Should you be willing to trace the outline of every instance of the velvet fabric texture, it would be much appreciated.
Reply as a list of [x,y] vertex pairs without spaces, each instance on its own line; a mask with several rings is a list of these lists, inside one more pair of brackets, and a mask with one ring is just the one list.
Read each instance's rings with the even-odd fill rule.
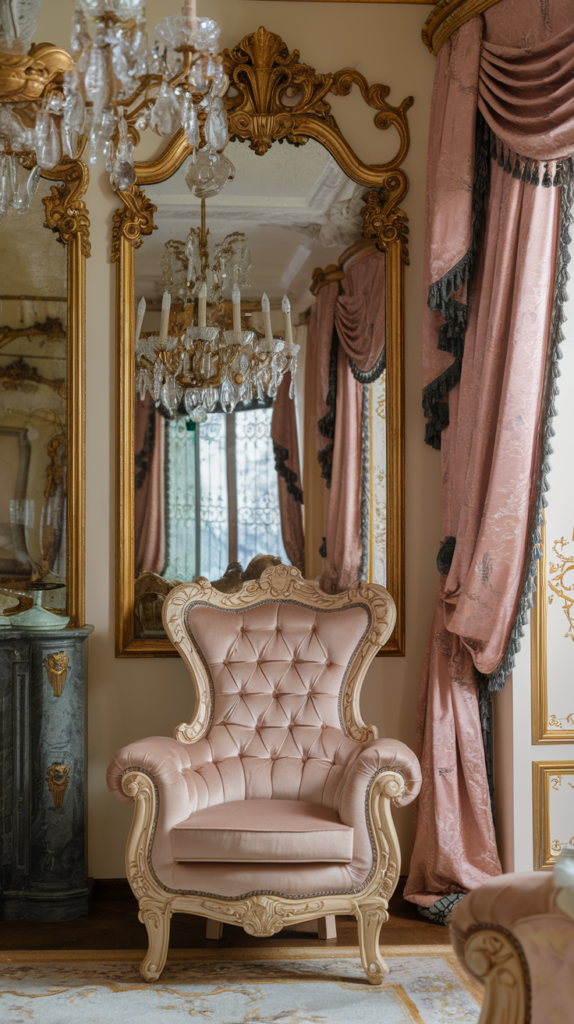
[[274,401],[271,426],[271,432],[278,478],[279,504],[283,545],[291,564],[304,573],[305,561],[304,511],[297,428],[295,399],[290,398],[291,373],[285,375],[279,387]]
[[136,396],[134,434],[135,467],[134,518],[135,558],[135,572],[148,571],[161,574],[165,565],[166,551],[165,524],[165,420],[156,409],[152,398],[148,395],[143,402]]
[[[352,664],[356,647],[368,626],[368,614],[361,607],[321,613],[294,603],[269,601],[240,613],[196,605],[189,613],[189,632],[210,673],[212,716],[207,736],[191,745],[165,737],[152,737],[129,745],[116,754],[108,770],[108,786],[122,802],[131,802],[120,787],[123,774],[135,767],[153,776],[160,799],[152,852],[153,867],[162,884],[169,888],[234,897],[251,892],[275,891],[294,896],[323,892],[348,892],[361,888],[373,866],[373,850],[366,813],[367,796],[374,777],[387,767],[402,773],[407,787],[395,804],[406,805],[419,793],[420,769],[414,754],[401,742],[383,739],[359,743],[347,737],[340,726],[339,705],[342,686]],[[331,847],[325,840],[323,861],[294,863],[191,862],[174,859],[173,831],[203,809],[220,807],[222,823],[225,803],[245,801],[245,821],[254,816],[248,802],[271,800],[297,802],[301,815],[298,827],[315,834],[322,807],[328,811],[323,818],[352,831],[352,858],[348,863],[326,859]],[[292,803],[287,828],[294,829]],[[311,835],[308,848],[320,842]]]
[[317,456],[327,483],[324,514],[325,534],[325,562],[321,588],[330,593],[346,589],[360,577],[362,557],[361,533],[362,417],[363,382],[375,380],[384,370],[386,287],[386,263],[384,254],[369,247],[352,258],[344,268],[345,276],[340,282],[332,282],[321,289],[311,310],[305,392],[315,404],[314,418],[317,424]]
[[558,907],[556,900],[558,890],[554,888],[552,874],[547,872],[506,874],[500,879],[492,879],[458,903],[453,913],[450,933],[454,949],[463,964],[466,938],[481,925],[487,928],[494,926],[511,933],[524,954],[528,968],[531,999],[531,1024],[554,1024],[559,1021],[569,1021],[572,1016],[572,998],[574,971],[574,921]]
[[[574,116],[554,98],[553,89],[563,90],[574,26],[566,6],[557,2],[545,22],[538,3],[501,0],[500,4],[464,25],[444,46],[437,62],[429,149],[425,266],[425,301],[424,372],[426,412],[432,415],[429,442],[442,441],[442,530],[451,552],[440,581],[421,685],[417,722],[418,750],[422,762],[423,786],[418,804],[415,845],[405,896],[422,906],[431,906],[439,896],[475,888],[500,871],[491,817],[475,672],[496,688],[511,668],[537,521],[544,434],[551,383],[549,358],[562,188],[536,186],[513,175],[511,164],[487,156],[478,182],[479,150],[474,151],[474,126],[477,103],[495,133],[520,122],[525,132],[520,139],[505,135],[506,143],[517,142],[521,156],[552,159],[559,136],[567,154],[574,150]],[[513,49],[518,23],[527,43]],[[522,96],[530,111],[517,121]],[[544,122],[548,132],[546,153],[540,129]],[[559,132],[555,122],[561,111],[565,119]],[[432,393],[442,409],[428,405]]]
[[252,799],[248,801],[232,801],[195,812],[171,830],[171,841],[174,860],[199,862],[298,863],[316,862],[349,863],[352,859],[353,829],[341,823],[336,812],[329,808],[300,800]]

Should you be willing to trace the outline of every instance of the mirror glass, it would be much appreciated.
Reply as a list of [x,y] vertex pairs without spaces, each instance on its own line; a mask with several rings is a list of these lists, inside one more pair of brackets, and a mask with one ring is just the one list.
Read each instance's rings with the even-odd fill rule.
[[[267,554],[289,565],[277,467],[278,453],[271,436],[274,398],[266,393],[237,404],[232,413],[223,411],[219,400],[201,423],[194,421],[182,400],[168,401],[146,392],[143,399],[136,393],[134,413],[135,636],[142,638],[162,637],[161,604],[172,585],[203,575],[214,582],[239,571],[229,563],[239,563],[244,572],[254,557]],[[262,157],[237,140],[225,150],[235,167],[235,176],[217,196],[206,200],[204,211],[211,265],[217,248],[234,232],[244,233],[247,243],[238,244],[242,326],[263,339],[266,330],[261,295],[268,295],[273,336],[284,339],[283,296],[290,302],[294,344],[299,346],[293,403],[299,460],[298,487],[306,487],[305,444],[305,379],[306,343],[311,306],[317,301],[311,291],[314,270],[331,266],[362,237],[362,198],[366,190],[349,179],[321,144],[310,139],[304,146],[274,144]],[[135,301],[147,300],[139,338],[156,338],[161,330],[162,296],[167,287],[172,297],[169,333],[182,329],[190,296],[185,275],[191,251],[185,249],[189,231],[201,226],[202,205],[184,183],[189,159],[170,179],[144,188],[157,210],[154,219],[157,228],[135,252]],[[357,529],[363,533],[363,577],[385,583],[385,372],[364,389],[363,426],[369,436],[373,419],[378,419],[376,447],[368,444],[363,457],[371,461],[364,507],[370,509]],[[207,303],[207,322],[232,328],[231,272],[227,273],[217,301]],[[314,512],[305,506],[305,521]]]
[[28,212],[4,217],[0,223],[0,263],[3,271],[0,286],[0,514],[0,612],[17,612],[31,608],[33,600],[25,585],[42,580],[42,585],[51,584],[43,595],[43,607],[64,614],[66,604],[66,526],[67,386],[67,252],[54,233],[44,227],[43,197],[49,195],[51,183],[41,178]]

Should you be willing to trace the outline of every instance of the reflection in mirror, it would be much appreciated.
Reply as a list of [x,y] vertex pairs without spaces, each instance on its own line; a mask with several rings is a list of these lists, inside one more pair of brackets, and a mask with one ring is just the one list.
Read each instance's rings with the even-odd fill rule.
[[[384,333],[384,255],[362,237],[363,188],[350,180],[320,144],[310,139],[304,146],[273,145],[263,158],[239,142],[230,143],[227,150],[236,169],[235,180],[202,207],[184,184],[189,160],[165,182],[146,186],[145,193],[157,208],[154,232],[135,253],[136,343],[134,550],[136,637],[162,637],[161,606],[172,585],[203,575],[225,590],[238,589],[246,578],[255,578],[270,562],[292,563],[308,575],[322,574],[330,589],[342,589],[358,577],[385,583],[386,492]],[[305,550],[305,533],[328,539],[340,493],[331,479],[335,415],[345,416],[355,416],[343,470],[357,475],[350,509],[340,511],[338,528],[355,533],[343,539],[346,563],[338,569],[335,543],[332,553]],[[323,413],[317,425],[317,378],[326,368]],[[358,367],[374,371],[364,384]],[[336,331],[334,321],[338,296],[342,303]],[[303,507],[303,491],[313,498]]]
[[[45,213],[41,198],[50,194],[50,183],[42,179],[28,212],[17,216],[7,216],[0,225],[0,262],[3,269],[0,287],[0,521],[0,608],[6,626],[12,616],[38,605],[60,614],[59,621],[50,615],[44,624],[66,625],[66,589],[67,317],[67,248],[58,243],[57,236],[44,228]],[[43,617],[35,615],[36,628]]]

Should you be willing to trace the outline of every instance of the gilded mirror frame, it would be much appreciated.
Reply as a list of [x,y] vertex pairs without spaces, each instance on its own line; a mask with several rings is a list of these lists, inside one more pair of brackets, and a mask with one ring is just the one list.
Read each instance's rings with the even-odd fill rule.
[[[397,604],[396,628],[381,654],[404,655],[404,267],[409,261],[407,216],[399,206],[408,189],[408,179],[401,166],[410,146],[407,112],[413,101],[409,96],[397,108],[387,102],[389,87],[379,84],[369,85],[363,75],[351,68],[323,75],[299,61],[299,50],[291,51],[279,36],[263,28],[245,36],[237,46],[224,52],[225,69],[231,82],[225,98],[228,114],[230,139],[246,140],[259,156],[280,140],[299,146],[311,138],[323,145],[350,179],[370,190],[365,198],[363,235],[387,255],[386,321],[387,325],[387,587]],[[133,412],[135,395],[134,360],[135,251],[153,231],[156,207],[145,194],[143,186],[162,182],[173,175],[192,151],[181,129],[156,160],[135,164],[136,184],[117,194],[123,205],[113,214],[112,261],[116,263],[117,414],[116,581],[116,657],[178,657],[169,639],[136,639],[134,624],[134,429]],[[348,96],[356,84],[366,104],[374,110],[374,123],[378,129],[396,128],[399,139],[398,153],[386,164],[365,164],[348,144],[333,115],[327,96]],[[288,86],[296,92],[293,105],[284,105],[280,98]],[[144,104],[128,115],[132,137],[137,141],[137,132],[133,126]],[[325,273],[336,272],[338,267],[328,267]]]
[[[83,197],[89,185],[89,170],[81,158],[86,140],[81,138],[76,159],[64,157],[55,168],[41,171],[41,177],[55,183],[50,189],[50,195],[43,198],[45,226],[57,235],[57,240],[67,248],[67,315],[66,436],[67,454],[66,525],[66,605],[70,628],[84,625],[85,619],[85,330],[86,260],[90,256],[89,215]],[[26,55],[0,54],[0,103],[27,102],[32,119],[42,100],[56,89],[62,90],[63,74],[73,68],[72,58],[63,50],[51,44],[43,43],[31,47]],[[24,166],[30,169],[36,164],[34,152],[23,155]]]

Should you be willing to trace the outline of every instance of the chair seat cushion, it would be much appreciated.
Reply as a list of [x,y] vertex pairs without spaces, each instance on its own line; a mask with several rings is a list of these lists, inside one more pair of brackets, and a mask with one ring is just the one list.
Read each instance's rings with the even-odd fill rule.
[[353,848],[353,828],[342,824],[335,811],[327,807],[304,801],[272,799],[254,799],[223,803],[197,811],[172,828],[170,835],[174,860],[203,862],[296,863],[312,862],[351,863]]

